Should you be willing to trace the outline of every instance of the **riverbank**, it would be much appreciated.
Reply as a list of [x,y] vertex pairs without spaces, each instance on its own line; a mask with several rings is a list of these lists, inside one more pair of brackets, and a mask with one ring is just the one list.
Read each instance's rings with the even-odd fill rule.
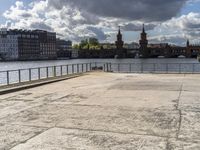
[[0,149],[9,150],[38,150],[61,149],[108,150],[128,149],[135,150],[142,149],[147,150],[152,149],[156,150],[177,149],[191,150],[192,149],[200,149],[200,115],[199,111],[200,107],[200,75],[168,74],[119,74],[98,72],[94,72],[87,75],[72,79],[45,85],[22,91],[0,96]]

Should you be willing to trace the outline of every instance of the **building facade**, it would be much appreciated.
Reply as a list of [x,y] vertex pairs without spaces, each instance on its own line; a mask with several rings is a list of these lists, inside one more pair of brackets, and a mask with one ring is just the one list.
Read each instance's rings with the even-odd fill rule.
[[52,32],[48,32],[43,30],[34,30],[33,32],[37,34],[38,34],[39,40],[39,45],[40,55],[40,59],[56,59],[57,57],[56,42],[56,33]]
[[12,30],[2,29],[0,31],[0,59],[9,60],[31,60],[52,59],[56,59],[57,57],[56,44],[56,33],[44,31],[42,30],[32,30],[34,31],[28,30],[18,30],[16,29]]
[[66,51],[72,49],[72,41],[67,40],[69,41],[58,39],[56,39],[56,47],[57,51],[60,50]]
[[11,33],[17,35],[18,39],[17,38],[18,44],[18,60],[36,60],[40,57],[39,42],[39,38],[37,34],[29,30],[10,30]]
[[70,51],[72,48],[72,41],[69,41],[58,39],[56,41],[57,57],[60,58],[70,58],[71,56],[71,51]]
[[200,45],[194,45],[190,44],[189,40],[187,40],[186,54],[187,57],[189,58],[193,58],[198,56],[199,54],[200,56]]
[[6,30],[8,29],[0,29],[0,60],[17,60],[19,56],[18,41],[18,36],[9,31]]

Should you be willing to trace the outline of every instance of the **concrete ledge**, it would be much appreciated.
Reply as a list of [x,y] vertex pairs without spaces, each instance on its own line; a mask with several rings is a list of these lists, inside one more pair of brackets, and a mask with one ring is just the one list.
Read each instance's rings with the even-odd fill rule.
[[70,79],[79,77],[83,75],[84,75],[84,73],[80,73],[80,74],[67,75],[65,76],[53,78],[38,80],[39,81],[26,82],[18,84],[8,85],[10,86],[5,86],[1,88],[0,89],[0,95],[2,95],[10,93],[19,91],[32,88],[48,84],[61,81]]

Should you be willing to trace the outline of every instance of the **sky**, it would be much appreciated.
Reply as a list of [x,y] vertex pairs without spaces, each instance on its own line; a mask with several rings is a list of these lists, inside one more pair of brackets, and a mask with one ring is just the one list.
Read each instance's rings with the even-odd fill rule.
[[200,40],[200,0],[17,0],[19,1],[11,0],[0,0],[1,3],[0,8],[0,28],[23,29],[41,29],[49,31],[56,32],[58,37],[67,40],[71,40],[75,43],[79,42],[83,39],[90,37],[94,37],[98,38],[100,42],[115,42],[118,28],[120,25],[123,35],[123,40],[127,43],[138,42],[140,37],[140,33],[142,29],[142,25],[144,22],[148,38],[150,43],[167,43],[179,45],[185,45],[188,38],[192,44],[197,44]]

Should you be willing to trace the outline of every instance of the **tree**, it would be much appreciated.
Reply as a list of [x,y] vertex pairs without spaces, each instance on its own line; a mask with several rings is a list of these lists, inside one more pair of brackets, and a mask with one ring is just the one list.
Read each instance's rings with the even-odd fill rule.
[[79,44],[74,44],[73,47],[73,49],[79,49]]
[[86,49],[84,48],[88,46],[88,40],[86,39],[87,40],[82,40],[80,44],[79,45],[81,49]]
[[99,43],[98,39],[94,38],[89,38],[89,44],[92,46],[98,46],[99,44]]
[[77,47],[80,49],[100,49],[101,47],[99,43],[98,39],[94,38],[88,38],[90,39],[82,40],[79,45],[79,46],[76,45],[75,47]]

